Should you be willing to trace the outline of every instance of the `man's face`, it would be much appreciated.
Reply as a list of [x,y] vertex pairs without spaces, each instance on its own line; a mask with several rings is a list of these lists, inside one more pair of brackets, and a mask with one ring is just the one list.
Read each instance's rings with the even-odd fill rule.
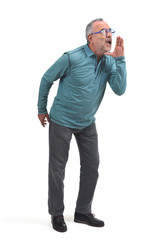
[[[90,44],[91,44],[94,50],[97,54],[102,54],[102,55],[106,52],[111,50],[112,38],[112,34],[109,32],[107,36],[106,36],[101,33],[90,35],[92,37],[89,40]],[[97,21],[99,22],[94,22],[92,26],[93,29],[92,30],[93,33],[101,31],[101,30],[105,29],[109,30],[110,28],[108,24],[103,21]]]

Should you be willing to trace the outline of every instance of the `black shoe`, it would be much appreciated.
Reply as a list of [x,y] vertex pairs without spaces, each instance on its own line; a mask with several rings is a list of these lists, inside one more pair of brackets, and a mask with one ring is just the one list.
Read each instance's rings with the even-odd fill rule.
[[66,232],[67,231],[67,227],[63,217],[63,215],[59,215],[61,216],[51,216],[51,220],[52,226],[56,231],[61,232]]
[[83,223],[91,226],[98,227],[102,227],[104,226],[104,222],[94,217],[94,215],[92,213],[86,214],[75,213],[74,221],[78,223]]

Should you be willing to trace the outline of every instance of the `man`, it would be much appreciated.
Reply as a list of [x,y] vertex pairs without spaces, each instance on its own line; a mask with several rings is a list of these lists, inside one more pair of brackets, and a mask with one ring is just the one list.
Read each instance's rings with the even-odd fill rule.
[[[97,135],[94,116],[100,104],[104,94],[107,82],[116,94],[121,95],[125,92],[126,86],[126,73],[123,40],[121,37],[117,37],[115,49],[112,53],[110,53],[112,41],[112,36],[114,32],[102,18],[93,21],[87,25],[86,32],[87,44],[76,49],[65,53],[49,68],[42,78],[39,91],[38,110],[39,111],[38,118],[44,128],[48,120],[49,126],[49,196],[48,201],[49,211],[53,228],[58,231],[65,232],[67,228],[63,215],[64,207],[63,198],[65,167],[68,157],[69,148],[72,135],[74,134],[79,148],[81,168],[80,175],[80,183],[74,218],[75,222],[87,224],[91,226],[100,227],[104,227],[104,222],[94,217],[91,207],[98,176],[99,157]],[[53,83],[56,79],[60,79],[58,91],[53,103],[49,116],[47,112],[47,100],[49,91]]]

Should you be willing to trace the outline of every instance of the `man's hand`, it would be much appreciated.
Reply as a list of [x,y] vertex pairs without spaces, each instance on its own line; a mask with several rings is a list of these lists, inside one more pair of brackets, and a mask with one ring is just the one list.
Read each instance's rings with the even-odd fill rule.
[[111,56],[115,58],[116,57],[124,56],[124,48],[123,39],[121,37],[117,37],[116,45],[114,51],[112,53],[106,52],[105,55],[107,55]]
[[43,127],[45,127],[46,123],[47,125],[47,121],[50,122],[50,121],[48,113],[44,114],[38,114],[38,117]]

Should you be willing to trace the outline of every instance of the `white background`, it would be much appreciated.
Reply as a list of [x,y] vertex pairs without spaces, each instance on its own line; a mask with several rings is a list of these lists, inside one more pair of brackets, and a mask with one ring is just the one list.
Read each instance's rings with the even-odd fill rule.
[[[159,27],[159,9],[158,0],[147,1],[140,0],[130,1],[124,0],[120,1],[116,0],[109,1],[105,0],[94,1],[54,0],[6,0],[0,2],[0,17],[1,31],[0,58],[1,84],[0,93],[1,115],[0,131],[1,141],[1,164],[0,171],[1,195],[0,199],[1,215],[1,239],[40,239],[95,239],[122,240],[160,239],[160,185],[160,154],[159,150],[160,130],[159,124],[160,120],[159,106],[160,102],[160,88],[159,61],[160,51],[159,44],[160,40]],[[68,232],[61,234],[52,230],[48,213],[47,204],[48,181],[47,177],[48,165],[48,127],[42,128],[37,117],[37,103],[40,80],[45,71],[66,51],[71,50],[86,43],[85,36],[85,28],[88,22],[98,17],[102,17],[116,32],[116,36],[124,37],[128,83],[126,93],[122,96],[116,96],[108,86],[101,106],[96,116],[97,127],[99,135],[99,147],[101,162],[99,171],[100,175],[93,203],[93,211],[97,217],[105,221],[105,227],[99,229],[79,224],[73,223],[73,217],[79,182],[79,157],[77,147],[73,136],[69,159],[66,170],[65,189],[65,216],[68,227]],[[58,84],[58,80],[53,86],[49,95],[48,110],[50,109]]]

